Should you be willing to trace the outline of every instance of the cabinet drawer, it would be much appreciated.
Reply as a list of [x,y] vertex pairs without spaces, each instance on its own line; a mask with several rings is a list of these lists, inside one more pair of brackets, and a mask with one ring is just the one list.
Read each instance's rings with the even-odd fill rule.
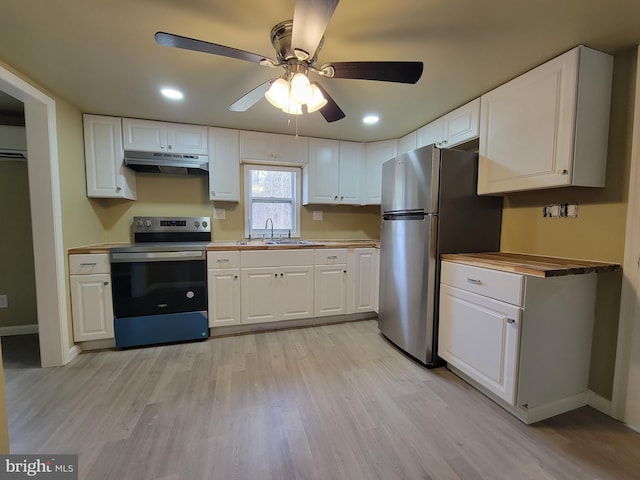
[[108,253],[102,254],[75,254],[69,255],[69,274],[73,275],[110,273],[110,263]]
[[522,275],[510,273],[489,269],[443,261],[441,268],[441,282],[445,284],[512,304],[521,306],[523,305],[524,279]]
[[218,251],[216,252],[207,252],[207,265],[208,269],[218,269],[239,268],[240,264],[240,252],[236,251]]
[[324,265],[343,264],[347,264],[346,256],[347,258],[347,253],[346,249],[315,249],[315,265]]

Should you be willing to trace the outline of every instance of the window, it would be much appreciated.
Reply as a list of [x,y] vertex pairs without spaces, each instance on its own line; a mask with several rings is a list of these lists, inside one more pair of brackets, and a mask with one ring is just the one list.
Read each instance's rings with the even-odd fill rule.
[[299,168],[258,165],[245,165],[244,169],[245,183],[245,211],[247,218],[245,225],[245,236],[259,236],[271,237],[271,223],[269,219],[273,222],[273,236],[286,236],[290,233],[292,237],[299,237],[300,209],[300,179],[301,173]]

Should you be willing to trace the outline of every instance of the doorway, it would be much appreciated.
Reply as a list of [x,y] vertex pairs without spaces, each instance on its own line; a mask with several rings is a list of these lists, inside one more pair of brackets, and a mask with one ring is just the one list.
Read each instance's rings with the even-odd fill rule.
[[65,283],[64,255],[58,163],[55,101],[0,65],[0,90],[23,102],[27,135],[28,165],[28,178],[32,217],[33,250],[35,267],[36,301],[38,316],[39,348],[42,367],[65,365],[78,353],[77,348],[70,348],[68,325],[68,313]]

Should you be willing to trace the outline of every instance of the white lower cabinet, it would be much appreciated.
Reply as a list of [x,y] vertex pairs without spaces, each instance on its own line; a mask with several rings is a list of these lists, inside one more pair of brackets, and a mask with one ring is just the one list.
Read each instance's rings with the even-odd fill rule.
[[276,250],[272,251],[241,251],[241,316],[243,324],[268,322],[313,317],[314,313],[314,281],[313,250]]
[[596,274],[569,275],[546,278],[517,274],[443,261],[441,271],[438,350],[438,355],[448,362],[448,368],[484,392],[522,421],[532,423],[587,404],[591,345],[595,300]]
[[239,251],[229,252],[208,252],[207,256],[208,274],[208,311],[209,327],[215,327],[237,325],[241,323],[240,308],[240,286]]
[[315,317],[334,315],[342,315],[346,313],[347,284],[347,251],[345,247],[340,249],[316,249],[315,254]]
[[69,255],[69,262],[71,297],[73,332],[74,341],[79,342],[108,339],[114,338],[114,321],[110,269],[108,254],[89,254],[85,255]]
[[349,283],[347,291],[347,314],[378,311],[379,250],[376,248],[354,248],[348,250],[347,269],[349,277]]

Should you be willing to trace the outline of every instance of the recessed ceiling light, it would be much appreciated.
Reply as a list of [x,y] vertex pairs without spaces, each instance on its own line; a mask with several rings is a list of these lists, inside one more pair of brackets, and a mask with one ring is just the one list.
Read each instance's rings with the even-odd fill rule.
[[161,88],[161,93],[166,97],[170,99],[176,100],[180,100],[184,97],[183,93],[175,89],[171,88],[163,88],[162,90]]
[[367,115],[362,119],[363,123],[368,124],[366,125],[371,125],[375,124],[379,121],[379,117],[376,115]]

